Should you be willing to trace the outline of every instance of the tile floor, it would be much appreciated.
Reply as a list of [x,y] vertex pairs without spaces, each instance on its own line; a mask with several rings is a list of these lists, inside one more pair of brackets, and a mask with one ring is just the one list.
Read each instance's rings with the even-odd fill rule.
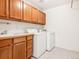
[[[54,48],[51,52],[47,52],[38,59],[79,59],[79,52],[75,52],[67,50],[60,48]],[[36,58],[31,58],[34,59]]]

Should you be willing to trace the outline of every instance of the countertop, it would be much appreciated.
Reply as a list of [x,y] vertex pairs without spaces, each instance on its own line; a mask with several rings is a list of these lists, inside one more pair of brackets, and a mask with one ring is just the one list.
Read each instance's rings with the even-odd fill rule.
[[32,33],[23,33],[21,34],[8,34],[0,35],[0,40],[13,38],[21,37],[31,35],[35,35]]

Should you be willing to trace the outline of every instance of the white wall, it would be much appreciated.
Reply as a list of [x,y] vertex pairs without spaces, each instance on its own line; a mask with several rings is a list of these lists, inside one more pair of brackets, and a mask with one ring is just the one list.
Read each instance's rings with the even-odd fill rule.
[[47,23],[45,29],[46,27],[48,31],[55,32],[56,46],[59,47],[71,50],[78,51],[79,51],[79,9],[71,8],[70,5],[65,5],[61,6],[47,10],[46,13],[47,11]]

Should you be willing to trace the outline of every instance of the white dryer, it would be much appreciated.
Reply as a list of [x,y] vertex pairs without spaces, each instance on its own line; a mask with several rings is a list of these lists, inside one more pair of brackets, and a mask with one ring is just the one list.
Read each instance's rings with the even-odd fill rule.
[[47,51],[51,51],[55,46],[55,32],[51,33],[52,32],[47,32]]

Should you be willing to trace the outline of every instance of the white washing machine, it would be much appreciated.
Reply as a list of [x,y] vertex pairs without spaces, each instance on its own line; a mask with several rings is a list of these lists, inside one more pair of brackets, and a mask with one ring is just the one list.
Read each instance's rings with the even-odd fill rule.
[[33,57],[37,58],[37,59],[41,57],[46,51],[46,38],[47,36],[45,31],[37,33],[34,35],[33,44]]

